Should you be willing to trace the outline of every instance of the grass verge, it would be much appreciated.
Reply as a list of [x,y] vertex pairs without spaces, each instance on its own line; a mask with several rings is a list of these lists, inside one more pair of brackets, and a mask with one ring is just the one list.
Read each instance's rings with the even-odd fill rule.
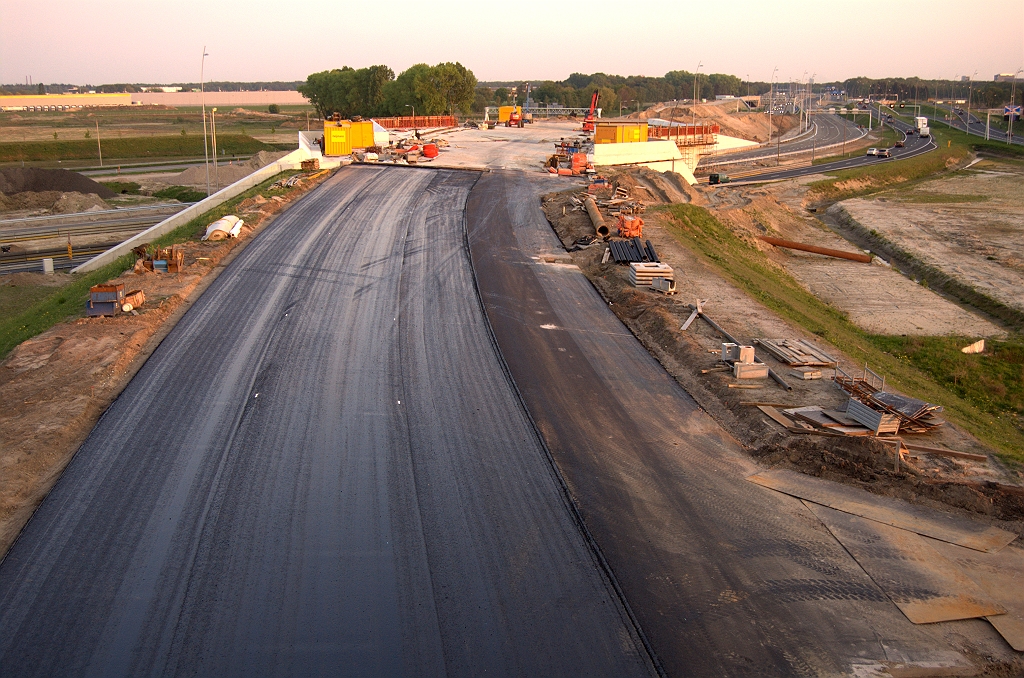
[[[108,164],[114,164],[117,160],[159,157],[202,157],[204,152],[202,135],[167,135],[162,136],[113,138],[102,140],[103,157]],[[94,139],[63,140],[58,138],[53,140],[0,143],[0,162],[26,162],[84,159],[95,159],[97,155],[97,145]],[[262,150],[271,151],[278,150],[278,144],[268,144],[243,134],[218,135],[218,149],[229,155],[254,154]]]
[[996,383],[996,375],[1013,375],[1016,368],[1016,379],[1023,380],[1014,348],[1020,341],[1007,342],[1008,351],[997,350],[993,355],[992,366],[977,374],[977,386],[961,388],[962,380],[955,371],[959,363],[945,360],[951,349],[939,339],[921,338],[919,344],[908,343],[904,348],[893,344],[894,338],[869,334],[849,321],[844,312],[819,300],[801,286],[782,268],[774,264],[752,245],[741,240],[703,208],[685,203],[658,209],[668,212],[667,229],[679,241],[704,259],[730,281],[780,316],[838,346],[858,365],[868,364],[877,372],[883,373],[894,387],[917,398],[944,405],[946,417],[998,451],[1005,460],[1014,464],[1024,464],[1024,431],[1020,419],[1021,394],[1005,381],[1012,376],[999,377],[1007,391],[1004,397],[986,400],[980,395],[988,383]]
[[174,199],[183,202],[197,202],[206,198],[206,193],[184,186],[171,186],[153,193],[154,197],[170,199]]

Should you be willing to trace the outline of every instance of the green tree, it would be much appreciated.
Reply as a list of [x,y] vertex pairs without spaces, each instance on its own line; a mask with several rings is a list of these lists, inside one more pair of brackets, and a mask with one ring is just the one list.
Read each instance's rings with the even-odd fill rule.
[[280,107],[276,104],[270,104],[268,107],[268,112],[272,114],[279,114],[280,112]]
[[44,84],[40,83],[39,83],[37,87],[37,91],[39,95],[44,95],[47,93]]
[[494,101],[496,105],[500,106],[505,104],[509,100],[510,94],[510,89],[503,87],[498,87],[494,92]]

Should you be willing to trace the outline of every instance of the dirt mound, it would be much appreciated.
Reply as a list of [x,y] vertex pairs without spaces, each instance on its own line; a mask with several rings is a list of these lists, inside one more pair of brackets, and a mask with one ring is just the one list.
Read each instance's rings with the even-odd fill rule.
[[[764,113],[749,112],[744,110],[736,112],[734,106],[707,104],[692,106],[675,106],[658,104],[641,113],[628,116],[643,120],[654,118],[673,120],[689,125],[692,120],[720,125],[720,134],[763,143],[768,137],[768,116]],[[798,124],[797,116],[787,115],[774,115],[772,119],[773,137],[778,134],[787,132]]]
[[[287,152],[274,152],[260,151],[247,161],[237,164],[220,165],[216,170],[211,166],[209,175],[211,183],[215,181],[215,177],[221,187],[229,185],[242,179],[257,170],[277,160],[287,154]],[[205,166],[197,166],[188,169],[176,176],[169,177],[163,181],[173,184],[188,186],[206,186],[207,176]]]
[[79,173],[61,169],[50,169],[10,167],[0,169],[0,193],[11,195],[26,192],[40,192],[57,191],[62,192],[91,193],[103,198],[111,198],[116,195],[112,190]]
[[94,194],[84,194],[76,192],[43,191],[41,192],[23,192],[8,196],[0,192],[0,212],[31,210],[48,210],[52,213],[61,214],[89,211],[93,211],[97,209],[112,209],[108,204]]
[[51,213],[58,214],[65,214],[106,210],[113,208],[97,196],[93,194],[72,193],[63,193],[53,204],[51,208]]

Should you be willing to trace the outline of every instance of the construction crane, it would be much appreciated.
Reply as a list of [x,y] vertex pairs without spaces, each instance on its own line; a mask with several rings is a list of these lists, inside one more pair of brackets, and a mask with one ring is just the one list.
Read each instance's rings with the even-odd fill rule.
[[595,131],[596,112],[600,94],[596,89],[593,93],[590,107],[583,124],[583,132],[586,133]]

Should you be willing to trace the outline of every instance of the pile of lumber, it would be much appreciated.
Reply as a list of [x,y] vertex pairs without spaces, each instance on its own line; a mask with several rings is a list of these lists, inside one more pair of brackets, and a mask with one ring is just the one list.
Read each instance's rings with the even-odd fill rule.
[[753,339],[754,343],[759,345],[779,361],[791,366],[816,367],[835,367],[839,364],[835,359],[809,342],[801,339],[786,339],[779,341],[773,341],[766,339]]
[[[889,420],[898,420],[898,430],[907,433],[926,433],[944,424],[944,420],[935,415],[943,411],[943,406],[885,391],[884,380],[880,384],[869,378],[867,369],[864,377],[852,377],[838,369],[833,379],[836,385],[851,395],[851,402],[855,401],[869,410],[886,415]],[[855,406],[865,418],[870,417],[874,422],[874,415],[870,415]]]
[[631,263],[629,277],[630,283],[636,287],[647,286],[651,286],[653,279],[656,277],[673,280],[673,269],[665,263]]

